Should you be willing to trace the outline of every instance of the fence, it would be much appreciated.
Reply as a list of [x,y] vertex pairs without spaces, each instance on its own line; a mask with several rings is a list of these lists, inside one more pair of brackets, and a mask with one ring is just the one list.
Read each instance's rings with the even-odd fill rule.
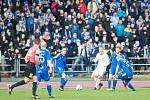
[[[4,58],[2,55],[1,59],[0,68],[0,73],[5,74],[5,73],[10,74],[12,74],[17,77],[24,72],[25,67],[26,65],[24,61],[24,59],[11,59],[11,60],[7,58]],[[132,64],[134,67],[134,72],[150,72],[150,57],[144,58],[140,57],[142,58],[131,58],[129,59],[133,62]],[[88,66],[84,66],[84,64],[82,60],[81,63],[76,66],[80,69],[77,69],[73,71],[66,71],[69,72],[84,73],[89,73],[93,71],[96,66],[96,65],[97,64],[93,63],[92,64]],[[72,63],[75,61],[76,57],[73,57],[69,58],[68,56],[67,61],[67,62],[69,61],[70,63],[67,63],[67,65],[70,69],[73,65]],[[136,61],[138,62],[139,60],[139,63],[133,63]],[[139,67],[141,68],[137,68],[137,66]],[[92,57],[91,59],[93,59]]]

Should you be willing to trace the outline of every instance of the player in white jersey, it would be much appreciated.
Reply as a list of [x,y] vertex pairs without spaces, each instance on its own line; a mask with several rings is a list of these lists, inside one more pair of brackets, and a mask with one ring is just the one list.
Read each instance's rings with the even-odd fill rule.
[[103,85],[101,81],[101,79],[102,79],[104,74],[105,74],[107,66],[109,65],[110,61],[108,56],[107,53],[104,52],[104,48],[103,47],[99,47],[99,53],[97,53],[96,58],[94,60],[95,63],[98,63],[97,66],[93,72],[91,76],[91,78],[93,78],[95,82],[95,88],[93,89],[97,90],[95,89],[100,89]]

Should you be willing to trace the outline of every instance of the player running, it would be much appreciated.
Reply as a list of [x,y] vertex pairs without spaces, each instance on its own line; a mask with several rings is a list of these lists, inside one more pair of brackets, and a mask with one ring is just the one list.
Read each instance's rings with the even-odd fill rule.
[[105,53],[104,52],[104,48],[103,47],[99,47],[99,53],[97,54],[95,59],[94,60],[95,63],[98,62],[98,64],[96,68],[93,72],[91,76],[91,79],[92,77],[95,81],[95,88],[93,89],[97,90],[95,89],[99,89],[104,85],[101,83],[101,79],[102,79],[104,74],[105,74],[107,66],[108,66],[110,62],[109,63],[109,58],[107,54]]
[[[118,47],[116,47],[115,52],[111,55],[110,60],[111,61],[111,65],[109,70],[109,79],[108,79],[108,90],[114,91],[116,87],[116,84],[117,84],[117,80],[112,77],[115,75],[115,72],[116,72],[116,67],[117,67],[117,60],[116,60],[116,57],[117,55],[120,55],[121,58],[125,58],[124,54],[123,53],[121,53],[121,47],[118,46]],[[111,84],[112,84],[112,85]],[[112,87],[111,87],[112,86]]]
[[37,94],[36,95],[37,86],[37,82],[36,71],[35,64],[38,64],[39,62],[38,58],[39,52],[38,53],[39,49],[40,41],[41,40],[37,39],[34,41],[34,44],[28,51],[25,57],[25,62],[27,63],[24,74],[25,76],[26,77],[22,80],[16,83],[11,85],[9,83],[8,86],[7,84],[9,93],[11,96],[12,90],[16,87],[17,87],[21,85],[27,84],[31,78],[33,81],[32,92],[32,96],[34,99],[38,99],[39,98]]
[[124,88],[125,86],[127,90],[127,86],[133,91],[135,91],[135,89],[131,83],[130,82],[133,77],[133,71],[131,63],[125,59],[122,59],[120,55],[117,55],[116,60],[117,58],[117,66],[116,71],[114,77],[120,79],[122,79],[124,86]]
[[68,80],[68,75],[66,75],[65,70],[65,69],[69,68],[66,66],[66,58],[65,54],[66,56],[66,51],[67,51],[66,47],[62,47],[61,53],[57,54],[54,58],[56,62],[55,70],[55,74],[56,73],[61,77],[60,80],[60,86],[59,90],[62,91],[64,91],[64,87],[66,84]]
[[47,85],[47,89],[49,98],[54,98],[52,95],[52,87],[50,83],[50,73],[52,73],[52,69],[53,65],[51,62],[50,57],[50,53],[48,49],[46,49],[47,45],[46,42],[42,41],[41,44],[40,52],[39,57],[40,64],[37,64],[36,67],[36,72],[37,78],[39,82],[43,79],[45,82],[46,80]]

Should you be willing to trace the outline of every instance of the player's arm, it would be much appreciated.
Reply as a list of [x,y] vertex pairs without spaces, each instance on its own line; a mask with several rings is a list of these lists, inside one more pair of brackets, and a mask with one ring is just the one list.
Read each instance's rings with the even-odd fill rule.
[[49,68],[49,72],[52,73],[53,68],[53,64],[52,64],[51,60],[47,60],[47,63]]
[[40,50],[38,48],[36,51],[35,58],[36,64],[40,64],[39,55],[40,54]]
[[93,62],[97,63],[95,62],[97,62],[99,57],[98,58],[98,53],[95,58],[94,60],[93,58]]
[[29,61],[29,56],[31,55],[32,56],[30,53],[30,49],[29,49],[24,59],[26,63]]
[[110,61],[108,55],[106,53],[106,63],[104,65],[106,68],[110,63]]
[[119,61],[118,63],[117,61],[117,65],[115,73],[114,78],[117,78],[120,65]]
[[50,52],[47,52],[46,56],[47,58],[47,63],[49,68],[49,72],[52,73],[53,65],[50,59]]

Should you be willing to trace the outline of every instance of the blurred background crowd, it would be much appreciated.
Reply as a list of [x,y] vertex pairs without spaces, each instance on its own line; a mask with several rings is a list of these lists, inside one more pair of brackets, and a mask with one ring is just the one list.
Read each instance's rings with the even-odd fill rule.
[[117,43],[120,43],[127,57],[136,57],[137,59],[140,57],[148,57],[150,52],[150,0],[0,0],[0,46],[2,55],[9,58],[23,58],[25,55],[29,47],[33,46],[34,39],[39,38],[47,42],[47,48],[51,51],[51,56],[55,56],[60,50],[62,46],[66,46],[68,50],[67,57],[74,57],[78,55],[78,47],[84,42],[87,49],[87,53],[89,57],[93,57],[96,55],[98,46],[103,45],[109,55],[113,52],[115,47]]

